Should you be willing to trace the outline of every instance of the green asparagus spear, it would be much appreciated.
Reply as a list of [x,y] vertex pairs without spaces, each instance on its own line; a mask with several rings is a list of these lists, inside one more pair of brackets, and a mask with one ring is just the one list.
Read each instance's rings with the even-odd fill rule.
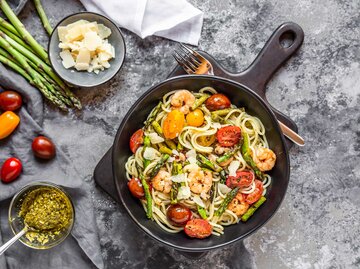
[[164,154],[172,155],[172,150],[165,146],[161,146],[159,149],[160,152]]
[[251,217],[254,213],[266,200],[266,199],[263,195],[258,201],[249,208],[241,218],[242,221],[245,222]]
[[156,107],[152,110],[147,119],[144,123],[145,127],[144,127],[145,129],[149,127],[148,126],[156,119],[156,117],[160,111],[161,110],[162,102],[160,101]]
[[200,166],[202,166],[216,172],[219,172],[223,169],[217,165],[216,164],[211,162],[211,161],[201,154],[197,154],[197,159],[202,165]]
[[6,1],[7,0],[0,0],[0,7],[3,12],[17,31],[21,36],[23,40],[31,46],[34,51],[38,54],[40,58],[48,64],[50,64],[47,53],[39,43],[34,39],[14,13],[11,8]]
[[235,187],[237,188],[232,189],[226,196],[222,203],[220,204],[219,208],[215,211],[214,215],[219,217],[224,213],[228,206],[230,202],[234,199],[238,192],[239,188],[240,187]]
[[228,108],[226,109],[218,110],[211,112],[211,118],[216,121],[219,120],[220,117],[225,116],[232,110],[232,108]]
[[[47,99],[60,108],[65,111],[67,111],[67,108],[65,104],[55,96],[51,94],[41,80],[41,79],[38,74],[33,70],[27,62],[26,58],[16,50],[0,35],[0,46],[6,50],[16,61],[19,65],[25,71],[31,76],[33,83],[44,95]],[[0,4],[4,0],[0,0]]]
[[165,144],[172,150],[176,150],[177,149],[177,145],[171,140],[165,140]]
[[244,159],[247,163],[254,171],[257,177],[261,179],[264,179],[264,175],[259,169],[256,165],[251,155],[251,152],[249,138],[247,133],[243,133],[243,143],[241,148],[241,152]]
[[232,156],[233,157],[240,148],[240,146],[238,143],[234,148],[226,153],[220,157],[216,159],[217,163],[221,164],[222,163],[229,160]]
[[[174,182],[173,181],[170,193],[171,203],[171,204],[175,204],[179,201],[177,199],[178,191],[178,190],[181,185],[180,183]],[[180,163],[174,162],[173,165],[173,169],[172,174],[175,175],[182,174],[182,167]]]
[[[146,147],[150,147],[151,146],[151,142],[149,137],[147,136],[145,136],[144,139],[144,145],[143,149],[145,152]],[[144,169],[152,162],[149,160],[144,158],[143,162],[144,168]]]
[[153,219],[152,212],[152,198],[150,192],[149,186],[142,173],[140,173],[140,179],[144,189],[145,198],[147,203],[146,209],[147,207],[147,216],[149,219]]
[[211,95],[205,94],[203,95],[199,98],[195,100],[194,104],[192,105],[191,109],[194,110],[205,102],[210,96]]
[[21,37],[21,36],[13,26],[4,19],[0,17],[0,25],[4,28],[5,28],[11,32],[15,35],[19,37]]
[[40,18],[42,22],[45,29],[50,36],[53,30],[53,29],[50,24],[48,20],[47,16],[43,8],[40,0],[33,0],[37,11]]
[[161,168],[170,156],[167,154],[163,154],[161,157],[161,158],[153,169],[150,174],[150,178],[152,178],[156,176]]
[[225,170],[222,170],[220,173],[220,183],[225,184],[226,183],[226,179],[227,179]]
[[207,213],[205,209],[206,208],[200,207],[202,206],[197,205],[197,210],[199,214],[201,217],[201,218],[206,219],[207,219]]
[[30,51],[32,51],[33,53],[33,51],[30,46],[29,46],[19,37],[13,33],[9,30],[4,27],[0,24],[0,30],[3,32],[12,39]]
[[179,151],[183,150],[183,147],[181,143],[179,141],[177,145],[177,150]]
[[161,136],[163,135],[163,131],[160,125],[157,121],[153,121],[151,124],[155,131]]
[[27,74],[25,70],[24,70],[13,61],[12,61],[7,57],[6,56],[4,57],[0,51],[0,62],[8,66],[21,75],[26,79],[27,79],[29,83],[33,84],[32,78]]

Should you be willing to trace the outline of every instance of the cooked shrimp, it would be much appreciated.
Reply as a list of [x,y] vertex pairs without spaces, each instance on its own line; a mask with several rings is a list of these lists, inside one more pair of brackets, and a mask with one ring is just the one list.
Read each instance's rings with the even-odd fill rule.
[[193,193],[200,194],[203,196],[211,189],[212,183],[212,174],[209,170],[204,172],[199,168],[193,170],[189,173],[188,177],[190,180],[189,185],[190,189]]
[[166,194],[170,192],[171,190],[172,185],[171,176],[168,172],[164,170],[160,170],[158,174],[152,179],[152,185],[154,188],[155,189]]
[[245,201],[244,197],[242,193],[238,192],[238,193],[234,199],[229,203],[228,208],[228,209],[234,213],[239,217],[243,215],[248,210],[249,206],[249,204],[245,202]]
[[186,90],[180,90],[173,94],[173,95],[171,99],[171,105],[172,105],[174,109],[179,109],[182,113],[187,114],[190,112],[190,107],[194,104],[195,100],[195,97],[190,91]]
[[216,154],[221,155],[222,155],[230,150],[230,148],[224,147],[223,148],[220,144],[216,144],[216,146],[214,150]]
[[271,170],[274,166],[276,161],[276,156],[274,152],[270,149],[266,148],[258,148],[258,150],[257,148],[254,156],[253,154],[253,159],[258,168],[262,171],[267,171]]

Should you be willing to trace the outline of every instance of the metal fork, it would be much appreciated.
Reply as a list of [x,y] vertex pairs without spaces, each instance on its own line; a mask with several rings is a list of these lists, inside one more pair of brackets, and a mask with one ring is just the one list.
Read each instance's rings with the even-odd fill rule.
[[200,54],[188,47],[180,43],[179,50],[180,52],[176,51],[176,49],[173,53],[173,56],[180,66],[189,74],[196,74],[201,75],[205,74],[210,75],[214,75],[212,64]]
[[[184,70],[186,73],[191,74],[203,75],[205,74],[210,75],[214,75],[212,64],[205,58],[197,52],[185,45],[180,43],[179,50],[173,52],[173,56],[178,63]],[[286,137],[296,144],[300,146],[304,146],[305,144],[304,139],[299,135],[283,123],[278,120],[278,122],[283,133]]]

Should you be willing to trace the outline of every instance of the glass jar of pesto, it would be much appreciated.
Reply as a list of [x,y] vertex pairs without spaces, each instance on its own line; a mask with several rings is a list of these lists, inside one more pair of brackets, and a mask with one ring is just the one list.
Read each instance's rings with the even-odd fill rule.
[[15,234],[22,230],[26,225],[29,231],[25,235],[20,238],[21,242],[30,247],[38,249],[47,249],[57,245],[63,241],[70,233],[72,229],[75,215],[74,208],[70,197],[63,188],[55,184],[48,182],[35,182],[25,186],[12,199],[9,210],[9,221],[11,229]]

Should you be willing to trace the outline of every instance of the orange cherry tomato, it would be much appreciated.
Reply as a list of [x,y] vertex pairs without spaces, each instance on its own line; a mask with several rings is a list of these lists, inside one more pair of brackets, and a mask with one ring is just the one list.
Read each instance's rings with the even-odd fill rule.
[[188,114],[187,113],[186,120],[187,124],[191,126],[197,127],[201,126],[204,122],[204,115],[203,113],[200,109],[196,109]]
[[135,154],[137,150],[143,143],[144,137],[144,133],[142,129],[139,129],[131,136],[130,141],[130,147],[131,151]]
[[246,198],[246,202],[249,204],[252,204],[256,202],[261,198],[263,191],[263,183],[261,181],[257,180],[255,180],[255,189],[252,193],[248,194]]
[[184,127],[185,123],[185,117],[183,113],[178,110],[172,110],[166,117],[163,124],[163,129],[164,135],[166,139],[173,139],[177,137],[180,133]]
[[13,132],[18,125],[20,121],[20,119],[14,112],[10,111],[7,111],[0,115],[0,139],[6,138],[8,136]]
[[202,146],[206,147],[210,146],[214,143],[216,139],[215,135],[210,135],[206,136],[202,136],[198,137],[197,142]]

